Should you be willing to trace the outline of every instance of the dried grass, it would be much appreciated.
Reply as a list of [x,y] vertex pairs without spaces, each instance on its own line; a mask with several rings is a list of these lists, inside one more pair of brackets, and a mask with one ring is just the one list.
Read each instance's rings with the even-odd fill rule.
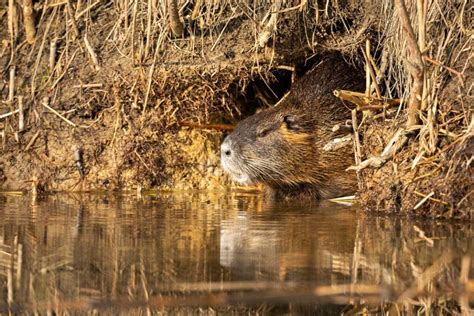
[[[177,123],[184,120],[202,124],[236,120],[245,107],[240,98],[250,83],[259,78],[269,83],[273,77],[271,71],[280,67],[288,69],[305,61],[314,54],[330,50],[342,51],[356,62],[367,61],[368,96],[400,99],[419,104],[410,112],[416,124],[408,123],[415,131],[406,144],[379,168],[362,170],[360,195],[362,203],[371,210],[472,219],[472,130],[471,64],[472,12],[469,1],[405,0],[413,31],[418,49],[424,58],[420,97],[412,88],[421,81],[413,81],[413,57],[408,52],[406,35],[393,1],[282,1],[274,4],[267,1],[147,1],[117,0],[109,2],[91,1],[62,1],[35,3],[35,31],[32,26],[28,7],[21,8],[15,1],[1,0],[0,62],[4,80],[0,83],[2,143],[1,173],[5,175],[3,186],[16,185],[34,174],[51,189],[99,188],[171,185],[177,178],[164,171],[176,166],[187,168],[192,165],[179,150],[169,152],[170,144],[165,136],[177,134]],[[404,102],[396,111],[365,117],[358,129],[362,137],[360,158],[369,158],[380,153],[394,133],[407,122]],[[82,147],[87,170],[83,179],[75,169],[72,145]],[[22,101],[25,121],[20,128],[16,114]]]

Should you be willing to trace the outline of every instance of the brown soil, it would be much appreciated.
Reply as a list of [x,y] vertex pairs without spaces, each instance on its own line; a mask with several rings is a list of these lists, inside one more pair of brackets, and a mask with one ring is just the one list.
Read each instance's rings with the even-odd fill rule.
[[[0,69],[2,77],[0,84],[0,115],[14,111],[22,101],[25,109],[25,128],[19,132],[19,114],[0,119],[1,142],[0,187],[9,190],[26,190],[33,184],[48,191],[139,189],[179,189],[228,188],[230,183],[219,168],[219,145],[225,130],[180,127],[180,122],[231,124],[250,114],[260,105],[270,106],[288,89],[288,78],[300,74],[328,50],[343,51],[355,64],[364,59],[361,53],[367,39],[371,39],[373,56],[379,72],[379,85],[385,97],[407,97],[411,82],[404,34],[391,1],[372,2],[338,1],[326,7],[316,2],[285,1],[280,8],[267,1],[254,1],[251,5],[237,1],[205,1],[177,2],[185,29],[183,36],[175,37],[170,34],[167,7],[156,1],[140,2],[128,1],[96,2],[71,1],[71,12],[75,13],[75,24],[64,2],[35,4],[36,42],[27,44],[21,7],[15,3],[13,12],[7,0],[0,0]],[[368,210],[440,217],[472,219],[472,160],[473,142],[471,80],[469,32],[472,28],[470,14],[462,3],[448,1],[441,12],[433,2],[428,6],[427,43],[426,54],[445,66],[426,63],[428,83],[427,93],[428,107],[423,109],[421,126],[397,154],[380,168],[363,170],[360,197],[362,203]],[[406,123],[405,104],[395,111],[377,112],[366,116],[360,128],[363,159],[380,154],[395,131]],[[417,31],[416,7],[407,5]],[[14,90],[10,90],[10,74],[14,72]],[[276,25],[270,24],[276,11]],[[269,35],[266,41],[261,40],[267,30]],[[54,42],[58,49],[52,54]],[[44,103],[58,112],[53,113]],[[458,76],[449,68],[463,74]],[[50,67],[51,54],[54,66]]]

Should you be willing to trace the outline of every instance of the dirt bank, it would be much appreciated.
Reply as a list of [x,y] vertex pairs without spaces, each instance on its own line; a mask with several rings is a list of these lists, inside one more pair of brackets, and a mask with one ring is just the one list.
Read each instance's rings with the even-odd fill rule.
[[[358,107],[365,118],[355,124],[359,142],[354,142],[360,182],[358,195],[367,210],[441,217],[472,219],[472,156],[473,148],[471,56],[472,18],[465,2],[449,1],[440,9],[438,2],[418,1],[425,5],[417,8],[414,1],[407,1],[406,11],[411,20],[404,20],[399,5],[404,1],[285,1],[279,2],[257,1],[178,1],[176,6],[167,6],[165,1],[144,2],[128,0],[87,2],[81,1],[33,3],[33,12],[14,1],[0,0],[0,62],[1,80],[0,129],[1,133],[0,184],[4,190],[30,189],[32,181],[42,190],[79,190],[228,188],[230,184],[219,168],[218,151],[220,141],[229,126],[263,106],[271,106],[286,92],[294,78],[301,74],[323,54],[330,50],[340,51],[367,72],[368,88]],[[371,158],[377,158],[377,164],[363,163]],[[398,99],[403,103],[394,106],[390,101]],[[398,134],[394,147],[389,141]]]

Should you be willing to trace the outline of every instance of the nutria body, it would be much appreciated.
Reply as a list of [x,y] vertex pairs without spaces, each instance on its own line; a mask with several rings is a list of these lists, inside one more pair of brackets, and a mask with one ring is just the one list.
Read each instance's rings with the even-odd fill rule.
[[234,131],[226,137],[221,146],[221,162],[223,169],[241,184],[262,183],[278,196],[291,197],[304,195],[323,199],[352,194],[357,186],[355,173],[346,171],[346,168],[354,163],[352,145],[333,151],[326,151],[322,148],[332,139],[338,137],[331,130],[334,125],[344,122],[351,118],[350,109],[333,95],[333,90],[340,89],[362,91],[364,82],[356,71],[345,62],[341,56],[335,54],[326,57],[293,85],[289,94],[276,106],[257,113],[238,123]]

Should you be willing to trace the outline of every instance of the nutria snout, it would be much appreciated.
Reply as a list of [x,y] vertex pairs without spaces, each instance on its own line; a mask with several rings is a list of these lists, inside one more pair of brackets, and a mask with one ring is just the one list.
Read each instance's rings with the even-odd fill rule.
[[233,144],[230,136],[227,136],[221,146],[221,164],[224,170],[230,174],[234,181],[236,181],[241,184],[245,184],[248,185],[254,182],[250,177],[249,173],[245,171],[246,166],[243,162],[243,157],[239,152],[237,146],[233,146]]
[[225,138],[221,146],[221,166],[233,179],[241,184],[263,183],[277,194],[286,197],[304,194],[319,198],[330,198],[353,193],[356,187],[355,174],[345,169],[353,163],[353,154],[350,146],[331,152],[323,150],[324,145],[336,136],[331,130],[332,126],[341,123],[350,118],[350,111],[343,103],[333,96],[332,92],[336,89],[359,90],[363,88],[363,82],[355,70],[351,67],[338,55],[332,55],[325,58],[297,82],[286,97],[276,106],[257,113],[239,122],[233,132]]

